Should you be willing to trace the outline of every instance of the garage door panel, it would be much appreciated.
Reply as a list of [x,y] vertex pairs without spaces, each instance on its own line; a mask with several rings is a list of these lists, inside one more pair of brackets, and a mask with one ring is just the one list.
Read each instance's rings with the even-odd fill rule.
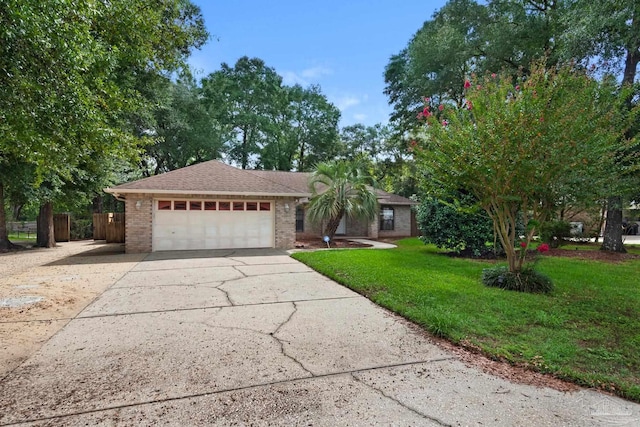
[[266,211],[172,211],[156,209],[154,213],[153,226],[153,251],[172,250],[242,248],[252,248],[273,247],[274,241],[274,210]]

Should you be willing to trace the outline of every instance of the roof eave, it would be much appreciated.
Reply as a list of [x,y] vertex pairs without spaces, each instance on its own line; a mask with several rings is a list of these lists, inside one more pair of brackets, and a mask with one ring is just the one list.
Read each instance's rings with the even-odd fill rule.
[[222,191],[210,191],[188,190],[165,190],[143,189],[135,189],[125,188],[121,189],[117,188],[105,188],[104,191],[117,197],[120,196],[124,196],[127,194],[154,194],[163,195],[167,194],[184,195],[203,195],[210,196],[214,195],[235,196],[250,196],[273,197],[309,197],[311,193],[290,193],[268,192],[244,192]]

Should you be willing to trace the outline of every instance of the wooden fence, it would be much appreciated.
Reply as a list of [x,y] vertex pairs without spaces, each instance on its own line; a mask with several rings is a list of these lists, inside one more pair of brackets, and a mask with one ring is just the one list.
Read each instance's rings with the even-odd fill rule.
[[93,214],[93,236],[94,240],[106,240],[107,243],[125,243],[125,213],[103,213],[101,214]]
[[70,241],[70,225],[71,223],[69,214],[53,214],[54,232],[54,238],[56,242],[66,242]]

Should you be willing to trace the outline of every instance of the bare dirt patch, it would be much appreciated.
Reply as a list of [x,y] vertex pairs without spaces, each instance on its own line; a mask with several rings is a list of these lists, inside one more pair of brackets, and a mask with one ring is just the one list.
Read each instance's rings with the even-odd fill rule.
[[[99,243],[88,241],[60,243],[56,248],[47,249],[37,248],[31,249],[25,248],[0,254],[0,298],[7,303],[0,306],[0,378],[15,368],[39,348],[54,334],[65,325],[99,295],[136,264],[145,255],[124,255],[122,245]],[[27,301],[38,301],[31,304]]]

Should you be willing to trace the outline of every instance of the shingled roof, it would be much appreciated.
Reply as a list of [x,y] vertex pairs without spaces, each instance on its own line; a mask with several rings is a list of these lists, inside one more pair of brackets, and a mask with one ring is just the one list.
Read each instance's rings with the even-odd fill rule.
[[242,170],[216,160],[212,160],[150,177],[108,188],[104,191],[118,195],[130,193],[179,194],[185,193],[227,195],[259,195],[305,197],[309,195],[308,190],[303,191],[272,180],[263,178],[247,170]]
[[[308,184],[311,173],[303,172],[270,171],[256,170],[242,170],[219,161],[212,160],[172,171],[105,189],[106,192],[118,195],[124,195],[134,193],[171,194],[242,195],[308,197],[312,196]],[[409,199],[376,188],[377,196],[381,203],[393,205],[411,205],[417,203]]]

